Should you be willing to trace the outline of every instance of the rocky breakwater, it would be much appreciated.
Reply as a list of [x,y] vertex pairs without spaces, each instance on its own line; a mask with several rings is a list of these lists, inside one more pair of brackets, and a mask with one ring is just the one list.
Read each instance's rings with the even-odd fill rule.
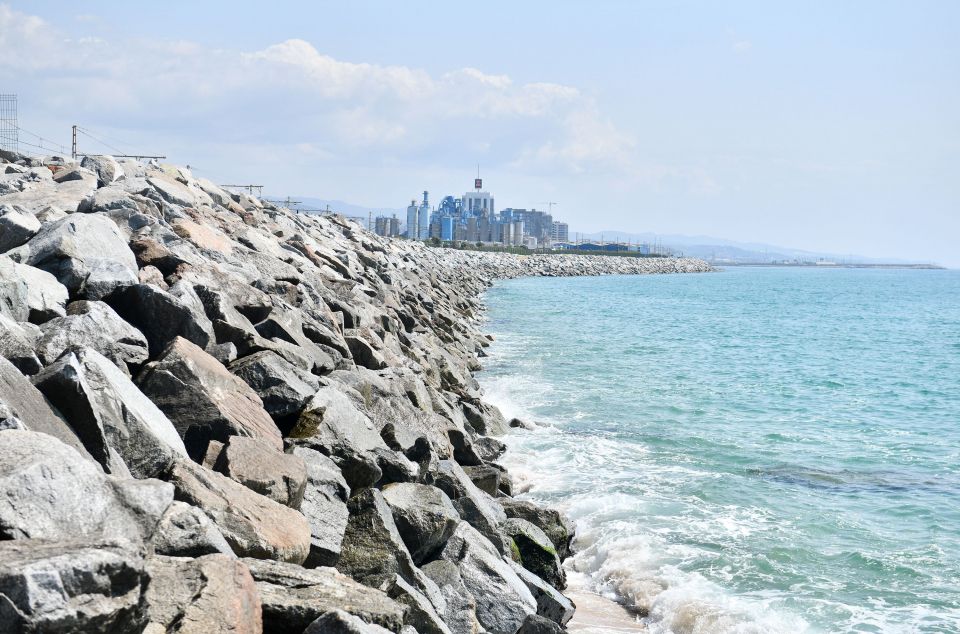
[[81,161],[10,157],[0,165],[0,632],[408,632],[458,634],[558,631],[573,615],[574,605],[561,594],[572,531],[562,514],[511,498],[510,477],[497,463],[508,426],[498,410],[484,403],[473,374],[489,341],[478,329],[479,294],[495,277],[636,271],[699,270],[698,262],[504,256],[434,249],[404,241],[381,239],[340,218],[300,215],[219,187],[180,168],[91,156]]

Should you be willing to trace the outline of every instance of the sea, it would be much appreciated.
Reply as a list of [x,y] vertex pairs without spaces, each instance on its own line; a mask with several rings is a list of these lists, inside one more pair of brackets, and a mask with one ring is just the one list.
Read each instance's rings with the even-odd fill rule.
[[486,330],[496,336],[479,378],[487,399],[507,415],[536,423],[536,430],[511,432],[504,461],[524,497],[564,509],[577,525],[576,553],[566,564],[572,585],[614,598],[642,615],[640,622],[652,633],[960,632],[960,271],[930,270],[734,267],[705,274],[522,279],[499,282],[486,293]]

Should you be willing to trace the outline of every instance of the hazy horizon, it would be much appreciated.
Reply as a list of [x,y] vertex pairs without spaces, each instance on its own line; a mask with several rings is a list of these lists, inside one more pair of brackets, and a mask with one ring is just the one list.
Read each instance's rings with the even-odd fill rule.
[[801,7],[752,2],[608,2],[598,6],[569,2],[449,6],[424,3],[273,3],[270,12],[219,1],[192,5],[95,4],[71,5],[44,1],[0,3],[0,92],[18,94],[20,127],[69,148],[71,124],[80,124],[98,138],[80,137],[80,151],[162,154],[215,181],[265,184],[267,191],[343,200],[367,207],[398,208],[427,188],[433,200],[470,189],[478,166],[499,207],[554,207],[554,215],[581,231],[702,235],[803,250],[929,261],[960,268],[960,168],[960,43],[955,36],[960,5],[942,2],[855,2]]

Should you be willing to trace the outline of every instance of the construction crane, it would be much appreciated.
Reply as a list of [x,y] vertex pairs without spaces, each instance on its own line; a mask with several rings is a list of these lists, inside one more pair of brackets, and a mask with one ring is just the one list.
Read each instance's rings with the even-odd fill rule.
[[548,205],[550,214],[552,217],[552,208],[554,205],[558,205],[559,203],[551,201],[546,201],[542,202],[539,202],[535,204]]

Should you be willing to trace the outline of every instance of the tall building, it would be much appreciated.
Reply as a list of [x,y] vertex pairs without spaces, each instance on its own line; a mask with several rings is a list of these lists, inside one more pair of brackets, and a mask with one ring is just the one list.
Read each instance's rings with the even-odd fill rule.
[[407,207],[406,224],[406,237],[413,239],[419,239],[420,237],[418,214],[418,208],[415,200],[411,200],[411,204]]
[[428,198],[428,191],[423,191],[423,200],[419,208],[419,227],[418,236],[420,240],[428,239],[430,223],[430,210]]
[[569,242],[569,237],[568,224],[563,222],[553,221],[552,226],[551,237],[554,242]]
[[461,201],[463,213],[470,215],[492,217],[495,213],[494,196],[488,192],[482,190],[482,179],[478,178],[475,181],[475,188],[473,192],[466,192],[462,197]]

